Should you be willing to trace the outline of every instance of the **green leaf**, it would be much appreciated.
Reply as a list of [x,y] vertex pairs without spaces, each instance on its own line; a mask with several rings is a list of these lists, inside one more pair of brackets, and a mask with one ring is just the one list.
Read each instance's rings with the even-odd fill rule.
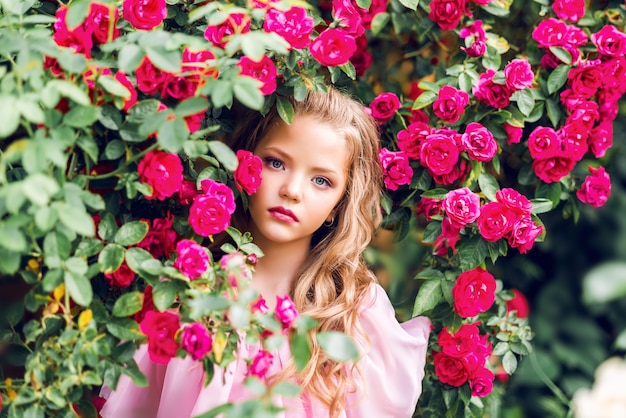
[[174,114],[179,117],[183,117],[193,115],[201,112],[205,112],[209,107],[209,103],[207,99],[199,97],[191,97],[178,104],[174,110]]
[[549,212],[553,207],[553,201],[549,199],[544,198],[540,198],[538,199],[530,199],[531,202],[533,207],[531,213],[535,214]]
[[487,173],[481,173],[478,180],[479,186],[481,190],[485,196],[490,201],[496,201],[496,191],[500,190],[499,185],[497,181],[494,177]]
[[552,126],[556,128],[559,124],[562,112],[561,107],[557,102],[551,99],[546,100],[547,114],[552,124]]
[[331,359],[342,362],[349,361],[356,361],[359,356],[359,352],[353,340],[343,333],[334,331],[320,332],[316,336],[317,342],[319,343],[321,348]]
[[294,115],[294,110],[293,106],[289,100],[282,96],[277,96],[277,111],[281,118],[286,124],[291,125]]
[[433,279],[425,280],[420,287],[414,303],[413,316],[417,316],[431,310],[436,306],[437,306],[443,297],[443,294],[441,284],[441,280]]
[[147,251],[141,248],[134,247],[128,249],[125,256],[126,262],[131,270],[145,278],[144,272],[141,265],[147,261],[154,260],[154,257]]
[[61,95],[70,99],[80,105],[89,106],[91,103],[89,96],[87,94],[86,90],[83,89],[71,82],[63,80],[50,80],[47,85],[56,89]]
[[102,249],[104,245],[102,241],[96,238],[83,238],[78,245],[75,252],[75,256],[80,257],[90,257],[95,255],[99,253]]
[[434,199],[438,199],[442,200],[446,198],[447,196],[448,190],[441,188],[437,188],[435,189],[427,190],[421,194],[421,197],[429,198]]
[[189,130],[186,123],[183,118],[178,117],[172,120],[167,120],[159,126],[157,140],[162,149],[168,152],[177,153],[181,150],[184,142],[189,137]]
[[27,247],[27,243],[24,235],[17,227],[13,226],[6,225],[0,224],[0,245],[8,250],[16,252],[22,252],[26,251]]
[[471,270],[483,263],[488,254],[486,242],[480,236],[475,236],[466,242],[459,245],[458,252],[459,258],[461,265],[461,270],[466,271]]
[[120,50],[118,56],[118,64],[120,69],[126,73],[129,74],[135,71],[135,70],[140,64],[143,59],[144,55],[143,51],[138,45],[134,44],[124,44]]
[[422,237],[422,243],[433,243],[438,238],[442,231],[442,223],[438,221],[433,221],[428,224],[424,230]]
[[363,9],[370,10],[368,9],[372,6],[371,5],[372,0],[356,0],[357,5],[361,8]]
[[567,81],[570,66],[562,64],[553,70],[550,74],[547,81],[548,93],[551,94],[559,90]]
[[55,209],[61,222],[70,229],[81,235],[91,237],[95,235],[95,225],[92,217],[87,212],[84,207],[80,207],[63,202],[55,202]]
[[114,336],[122,340],[133,341],[141,340],[145,338],[145,334],[142,334],[136,321],[129,318],[111,318],[111,320],[106,323],[106,327],[109,332]]
[[502,364],[505,371],[510,375],[516,371],[517,367],[517,359],[513,352],[509,351],[503,356],[502,360]]
[[71,271],[65,271],[64,278],[65,286],[71,297],[76,303],[82,306],[89,306],[93,298],[93,292],[90,281],[83,275],[75,273]]
[[15,105],[16,97],[2,94],[0,96],[0,138],[7,137],[15,131],[19,125],[20,121],[20,114],[19,110]]
[[175,282],[171,281],[160,281],[154,285],[153,290],[153,300],[156,308],[161,311],[164,311],[170,308],[176,298],[179,289]]
[[147,222],[141,221],[132,221],[122,225],[115,235],[114,240],[117,244],[124,246],[128,246],[136,244],[143,240],[149,231],[149,227]]
[[113,316],[120,317],[126,317],[134,314],[141,310],[143,303],[143,293],[135,291],[136,292],[132,292],[124,294],[118,299],[116,301],[113,307],[112,312]]
[[377,14],[376,14],[372,20],[371,27],[372,34],[375,36],[379,34],[383,30],[390,20],[390,14],[386,12],[382,12]]
[[291,351],[294,357],[294,362],[297,370],[300,371],[304,370],[305,367],[310,359],[311,355],[311,351],[309,343],[309,337],[305,334],[297,334],[293,336],[290,342]]
[[530,114],[534,107],[535,102],[534,98],[530,89],[527,88],[522,90],[517,91],[513,94],[512,98],[516,100],[519,109],[525,117]]
[[561,182],[549,183],[545,183],[541,182],[537,187],[535,191],[535,198],[540,199],[549,199],[552,203],[552,208],[554,208],[559,204],[562,190]]
[[116,139],[108,142],[105,148],[104,155],[106,159],[111,160],[115,160],[123,156],[126,152],[126,148],[123,141]]
[[599,264],[586,273],[583,279],[583,301],[588,305],[598,305],[606,303],[613,300],[623,299],[626,295],[626,262],[620,261],[612,261]]
[[419,3],[419,0],[399,0],[401,4],[405,6],[407,8],[414,11],[416,10]]
[[264,103],[264,97],[260,90],[261,84],[259,81],[251,77],[245,76],[239,76],[234,80],[233,89],[234,96],[243,104],[248,107],[255,110],[261,110]]
[[436,93],[429,91],[425,91],[427,92],[424,92],[415,100],[413,104],[412,109],[415,110],[421,109],[427,106],[428,106],[434,102],[438,96]]
[[115,78],[111,76],[107,76],[101,75],[97,80],[98,85],[102,86],[104,90],[111,94],[115,96],[122,97],[128,100],[131,96],[130,90],[119,81]]
[[16,273],[20,266],[21,260],[21,255],[13,251],[0,247],[0,272],[5,274],[12,275]]
[[165,47],[157,47],[155,46],[146,48],[146,53],[153,64],[160,69],[164,71],[176,73],[180,72],[181,68],[182,54],[179,50],[166,50]]
[[117,223],[113,214],[109,212],[105,212],[101,217],[100,222],[98,226],[98,236],[103,240],[107,241],[111,240],[117,231],[118,227]]
[[108,273],[112,273],[118,269],[121,265],[124,259],[125,249],[118,244],[112,243],[107,244],[99,255],[98,259],[98,263],[100,267],[100,271],[106,274]]
[[563,48],[562,47],[550,46],[549,49],[560,61],[566,64],[571,64],[572,62],[572,57],[570,52]]
[[83,23],[89,12],[90,2],[85,0],[75,0],[70,3],[66,16],[66,22],[67,28],[71,31],[73,30]]
[[63,118],[63,122],[67,125],[73,127],[86,127],[91,125],[98,120],[99,116],[99,108],[94,106],[89,106],[77,105],[68,111]]
[[209,141],[208,145],[211,152],[226,169],[232,172],[236,169],[238,165],[238,161],[236,155],[231,148],[222,142],[218,141]]

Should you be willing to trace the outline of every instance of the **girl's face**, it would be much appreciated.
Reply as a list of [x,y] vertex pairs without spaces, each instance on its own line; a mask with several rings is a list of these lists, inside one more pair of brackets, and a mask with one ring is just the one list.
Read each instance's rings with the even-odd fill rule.
[[310,243],[312,235],[325,221],[329,221],[335,216],[334,209],[344,194],[346,187],[349,167],[347,142],[344,137],[328,124],[320,121],[311,116],[295,116],[291,125],[281,123],[270,130],[253,151],[258,156],[263,160],[262,182],[256,193],[250,196],[249,207],[251,222],[249,226],[257,244],[263,249],[264,244],[275,243]]

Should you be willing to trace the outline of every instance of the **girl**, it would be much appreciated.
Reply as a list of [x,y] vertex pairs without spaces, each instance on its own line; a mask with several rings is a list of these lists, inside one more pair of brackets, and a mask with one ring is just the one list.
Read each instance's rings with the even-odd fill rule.
[[[380,202],[382,174],[378,158],[378,137],[376,124],[360,104],[330,87],[328,93],[310,92],[303,102],[291,101],[296,111],[291,125],[284,124],[275,109],[242,127],[234,137],[233,148],[251,150],[263,160],[262,182],[256,193],[250,196],[248,210],[235,221],[235,226],[251,231],[255,242],[266,255],[257,262],[251,285],[271,304],[278,296],[290,294],[300,312],[318,320],[316,332],[332,330],[344,332],[355,339],[363,356],[352,368],[327,357],[316,344],[312,348],[312,358],[304,370],[297,374],[286,345],[274,357],[268,376],[290,377],[304,389],[299,397],[276,399],[287,409],[283,417],[411,417],[420,394],[430,322],[421,316],[399,326],[389,299],[361,258],[381,219]],[[103,417],[129,418],[142,417],[184,418],[200,414],[220,404],[246,399],[243,383],[248,367],[243,360],[232,363],[223,374],[219,368],[208,387],[203,387],[204,376],[201,366],[189,358],[173,358],[167,366],[154,364],[149,359],[144,345],[135,356],[141,370],[148,376],[150,386],[141,389],[134,386],[129,378],[122,376],[116,392],[111,394],[101,413]],[[251,358],[260,348],[242,344],[239,350],[240,355]]]

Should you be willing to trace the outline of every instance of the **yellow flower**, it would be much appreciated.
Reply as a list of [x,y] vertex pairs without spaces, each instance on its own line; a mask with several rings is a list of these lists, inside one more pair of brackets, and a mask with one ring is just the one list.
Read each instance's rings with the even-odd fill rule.
[[91,309],[86,309],[80,313],[78,320],[78,327],[80,331],[83,331],[89,324],[92,320],[93,316],[93,313]]

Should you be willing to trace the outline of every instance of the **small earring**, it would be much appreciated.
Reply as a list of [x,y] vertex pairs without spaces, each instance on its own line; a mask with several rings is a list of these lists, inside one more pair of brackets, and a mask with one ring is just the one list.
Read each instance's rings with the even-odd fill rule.
[[326,227],[329,228],[333,226],[335,221],[335,217],[333,217],[330,222],[326,221],[322,224]]

